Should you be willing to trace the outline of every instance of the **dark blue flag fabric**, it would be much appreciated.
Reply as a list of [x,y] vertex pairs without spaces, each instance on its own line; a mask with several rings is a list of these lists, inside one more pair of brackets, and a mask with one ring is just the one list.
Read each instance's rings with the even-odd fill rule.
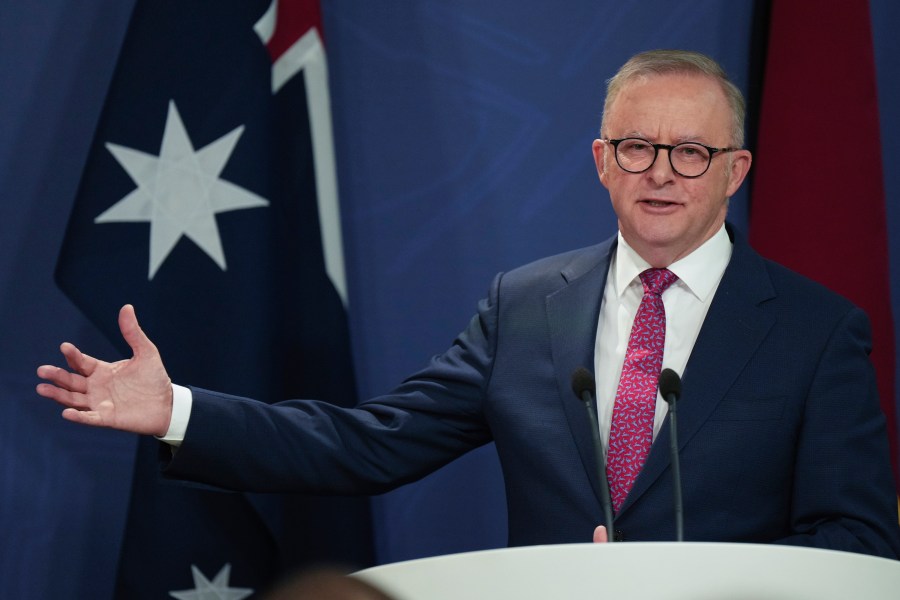
[[[348,406],[356,403],[346,316],[346,292],[333,157],[326,66],[317,0],[139,0],[133,13],[73,209],[56,272],[57,283],[86,316],[128,355],[116,325],[117,310],[132,302],[143,327],[159,348],[172,380],[270,401],[310,396]],[[158,441],[142,438],[137,455],[133,490],[117,583],[118,598],[244,598],[263,589],[292,568],[315,561],[358,567],[372,563],[368,500],[232,494],[161,481],[157,472]]]

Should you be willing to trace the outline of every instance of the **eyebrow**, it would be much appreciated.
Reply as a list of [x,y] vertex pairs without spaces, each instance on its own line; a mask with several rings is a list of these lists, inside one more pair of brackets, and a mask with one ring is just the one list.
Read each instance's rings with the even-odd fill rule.
[[[710,142],[700,135],[689,135],[687,136],[680,136],[673,141],[672,145],[688,142],[700,143],[709,145]],[[653,137],[649,136],[643,132],[636,130],[632,130],[624,133],[621,137],[626,138],[634,137],[644,139],[656,143],[658,143]]]

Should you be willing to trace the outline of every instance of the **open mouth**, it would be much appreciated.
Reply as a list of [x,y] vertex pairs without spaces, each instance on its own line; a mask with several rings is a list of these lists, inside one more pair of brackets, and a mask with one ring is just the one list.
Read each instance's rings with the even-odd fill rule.
[[659,200],[642,200],[641,203],[650,207],[659,208],[667,207],[676,205],[676,203],[674,202]]

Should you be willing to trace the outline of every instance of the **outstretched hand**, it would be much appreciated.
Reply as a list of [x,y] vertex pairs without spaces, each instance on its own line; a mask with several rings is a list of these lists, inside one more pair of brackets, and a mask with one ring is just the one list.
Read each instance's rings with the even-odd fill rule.
[[38,384],[36,390],[39,395],[49,398],[66,407],[61,415],[68,420],[93,426],[108,427],[136,433],[163,436],[168,429],[172,411],[172,386],[157,349],[139,326],[133,307],[125,304],[120,311],[118,321],[121,333],[133,352],[132,358],[112,363],[102,361],[85,354],[67,341],[59,347],[71,371],[51,365],[42,365],[37,370],[38,376],[48,382]]

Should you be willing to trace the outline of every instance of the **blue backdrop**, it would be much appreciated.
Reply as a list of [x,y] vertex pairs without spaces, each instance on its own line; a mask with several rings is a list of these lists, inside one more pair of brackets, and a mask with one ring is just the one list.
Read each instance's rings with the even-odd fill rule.
[[[574,0],[565,3],[464,0],[419,2],[324,2],[325,36],[330,62],[336,147],[350,290],[350,316],[358,383],[362,398],[386,391],[446,346],[467,322],[494,274],[541,256],[593,243],[615,232],[607,195],[597,180],[589,147],[598,129],[605,79],[633,53],[656,46],[697,49],[717,57],[742,89],[748,86],[753,1],[701,2]],[[71,339],[95,355],[112,359],[117,353],[54,286],[52,275],[62,236],[133,2],[124,0],[44,0],[36,4],[0,0],[0,409],[0,533],[0,598],[107,597],[111,590],[130,487],[134,437],[74,426],[59,419],[57,408],[33,393],[36,365],[58,361],[58,342]],[[379,560],[383,562],[505,544],[503,484],[492,449],[485,447],[420,482],[374,500]],[[900,23],[900,8],[890,0],[873,0],[891,248],[894,315],[900,314],[900,171],[890,166],[900,154],[900,45],[894,31]],[[745,229],[747,204],[744,194],[732,203],[731,221]]]

